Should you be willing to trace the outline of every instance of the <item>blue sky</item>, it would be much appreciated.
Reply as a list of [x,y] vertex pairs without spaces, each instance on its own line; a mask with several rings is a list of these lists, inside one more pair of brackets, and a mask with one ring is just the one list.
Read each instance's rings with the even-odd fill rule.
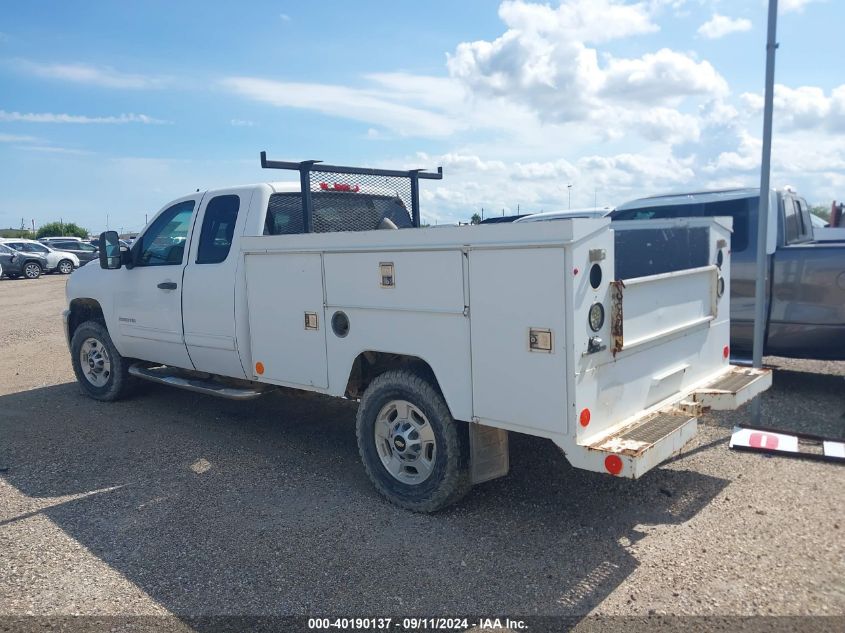
[[[645,194],[758,183],[766,6],[764,0],[572,0],[548,4],[523,1],[332,2],[87,2],[3,3],[0,18],[0,227],[65,219],[98,231],[109,227],[134,230],[169,200],[193,190],[279,178],[258,168],[258,152],[266,148],[271,157],[298,160],[314,158],[341,164],[444,168],[444,181],[424,184],[423,214],[432,222],[463,220],[483,207],[486,213],[566,208],[568,184],[572,184],[572,206],[611,205]],[[841,39],[845,3],[832,0],[781,0],[773,184],[794,184],[814,204],[845,198],[845,85]]]

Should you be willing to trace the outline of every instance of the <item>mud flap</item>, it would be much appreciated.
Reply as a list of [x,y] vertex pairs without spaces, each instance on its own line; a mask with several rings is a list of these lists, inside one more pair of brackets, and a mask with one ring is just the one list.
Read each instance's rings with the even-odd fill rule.
[[471,480],[473,484],[479,483],[501,477],[507,474],[509,470],[509,455],[508,432],[502,429],[487,426],[472,422],[469,427]]

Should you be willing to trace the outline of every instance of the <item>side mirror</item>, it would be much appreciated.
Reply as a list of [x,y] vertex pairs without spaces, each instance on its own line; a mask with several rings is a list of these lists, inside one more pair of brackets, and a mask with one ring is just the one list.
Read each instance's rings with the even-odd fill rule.
[[100,267],[104,269],[120,269],[122,262],[118,233],[115,231],[107,231],[100,234],[100,243],[99,255]]

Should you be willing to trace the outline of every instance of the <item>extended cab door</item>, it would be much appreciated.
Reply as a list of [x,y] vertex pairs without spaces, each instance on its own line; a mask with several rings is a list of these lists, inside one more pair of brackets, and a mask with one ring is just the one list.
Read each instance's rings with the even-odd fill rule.
[[114,297],[120,342],[118,346],[122,355],[189,369],[193,367],[185,345],[182,326],[182,284],[189,236],[195,212],[202,198],[198,195],[177,201],[160,212],[132,247],[132,267],[121,268],[114,273],[121,275]]
[[185,271],[182,300],[185,341],[195,369],[216,374],[242,378],[245,374],[238,352],[235,321],[235,283],[237,268],[240,261],[237,237],[241,235],[254,190],[239,188],[230,190],[216,191],[205,198],[196,221],[187,266]]

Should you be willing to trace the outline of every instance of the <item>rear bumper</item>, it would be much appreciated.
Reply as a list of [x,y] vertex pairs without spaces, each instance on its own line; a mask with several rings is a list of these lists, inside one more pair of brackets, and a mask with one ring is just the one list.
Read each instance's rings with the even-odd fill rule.
[[729,366],[725,371],[692,390],[675,396],[672,400],[660,404],[658,408],[646,411],[598,437],[589,438],[582,444],[564,450],[571,464],[580,468],[635,479],[679,452],[697,433],[698,416],[709,409],[724,410],[737,408],[770,387],[773,374],[768,370]]

